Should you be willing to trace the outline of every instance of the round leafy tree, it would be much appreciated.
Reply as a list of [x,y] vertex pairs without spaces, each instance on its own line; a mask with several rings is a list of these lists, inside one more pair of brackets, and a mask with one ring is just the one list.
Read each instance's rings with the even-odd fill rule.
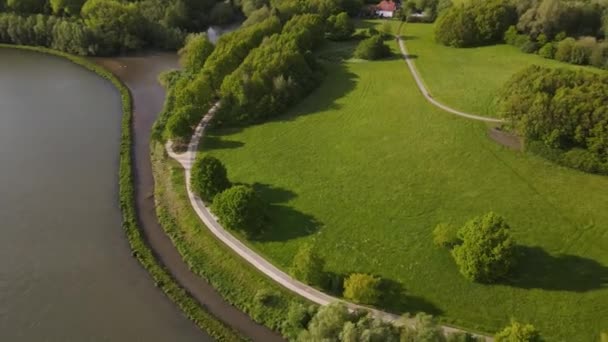
[[343,12],[336,15],[331,15],[327,20],[327,37],[332,40],[349,40],[354,32],[354,26],[350,18],[346,12]]
[[356,273],[351,275],[344,281],[344,297],[358,303],[367,304],[376,304],[380,298],[380,292],[379,288],[380,284],[380,279],[371,275],[367,274]]
[[198,157],[192,167],[190,182],[194,193],[196,194],[205,201],[211,201],[219,193],[230,187],[230,183],[227,177],[227,172],[225,167],[217,158],[210,156],[206,156],[202,157]]
[[307,244],[299,249],[293,260],[291,270],[291,274],[296,278],[308,284],[320,286],[323,282],[324,274],[324,260],[319,255],[314,252],[313,245]]
[[538,342],[542,341],[542,340],[537,330],[530,324],[523,324],[512,320],[511,324],[503,330],[496,334],[495,339],[496,342]]
[[227,228],[240,231],[247,236],[255,235],[261,232],[264,221],[264,204],[252,187],[244,185],[236,185],[218,194],[214,197],[211,209],[218,216],[220,223]]
[[513,258],[514,250],[514,243],[510,233],[510,228],[502,217],[491,212],[483,216],[475,218],[466,223],[458,232],[458,236],[462,241],[461,245],[454,247],[452,254],[461,272],[467,279],[480,282],[492,282],[504,276],[508,273],[514,262]]
[[188,72],[197,72],[201,70],[206,60],[213,51],[214,50],[214,46],[208,38],[206,34],[190,34],[186,39],[186,43],[183,48],[179,50],[180,62],[181,66]]
[[373,36],[364,40],[360,42],[356,49],[354,54],[357,58],[370,60],[374,60],[384,58],[390,56],[390,48],[384,43],[383,38],[379,35],[373,35]]

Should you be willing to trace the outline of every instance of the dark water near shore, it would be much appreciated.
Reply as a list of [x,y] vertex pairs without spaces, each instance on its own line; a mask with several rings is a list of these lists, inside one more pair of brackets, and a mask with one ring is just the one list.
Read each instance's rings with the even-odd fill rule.
[[121,227],[117,181],[121,110],[119,94],[111,84],[92,73],[63,59],[34,53],[10,49],[0,49],[0,341],[202,341],[211,339],[199,330],[157,289],[145,271],[130,254],[130,250]]

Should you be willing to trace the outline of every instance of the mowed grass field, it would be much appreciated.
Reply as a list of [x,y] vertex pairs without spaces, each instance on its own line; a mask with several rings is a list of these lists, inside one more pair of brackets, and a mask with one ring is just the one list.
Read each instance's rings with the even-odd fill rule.
[[[493,332],[507,324],[512,317],[535,325],[549,341],[595,341],[602,330],[608,329],[608,177],[595,176],[556,166],[542,159],[505,149],[487,138],[485,125],[450,115],[431,106],[422,98],[402,59],[394,58],[387,61],[326,63],[328,75],[320,88],[282,117],[268,123],[237,129],[213,129],[202,143],[201,151],[218,157],[225,163],[232,182],[254,183],[270,206],[270,222],[264,235],[248,243],[278,265],[288,269],[295,252],[305,243],[313,243],[327,262],[327,270],[336,273],[366,272],[380,276],[391,286],[381,306],[395,312],[425,311],[441,317],[443,321],[471,329]],[[433,246],[431,231],[440,221],[461,225],[468,219],[492,210],[503,215],[511,225],[518,245],[519,263],[510,281],[495,285],[484,285],[468,282],[460,275],[448,251]]]
[[549,67],[563,67],[571,69],[583,69],[595,72],[602,72],[601,69],[577,66],[541,57],[537,55],[522,53],[518,48],[505,44],[474,48],[453,48],[434,43],[434,37],[433,24],[410,23],[403,26],[401,33],[406,40],[409,53],[415,56],[415,64],[427,87],[434,97],[445,104],[457,109],[467,111],[475,114],[497,117],[495,99],[500,90],[513,74],[533,64]]

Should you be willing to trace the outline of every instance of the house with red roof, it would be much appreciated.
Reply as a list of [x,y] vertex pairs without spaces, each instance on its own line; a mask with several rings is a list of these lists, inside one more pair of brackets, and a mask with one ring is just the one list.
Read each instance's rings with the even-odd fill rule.
[[381,17],[391,18],[393,17],[396,10],[397,10],[397,6],[395,2],[391,0],[382,0],[376,7],[376,15],[380,16]]

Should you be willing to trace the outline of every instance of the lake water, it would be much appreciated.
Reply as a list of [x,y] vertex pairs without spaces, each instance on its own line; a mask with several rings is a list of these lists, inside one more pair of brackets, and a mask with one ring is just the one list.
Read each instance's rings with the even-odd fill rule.
[[154,285],[150,277],[131,255],[121,224],[117,183],[120,134],[121,107],[119,93],[109,82],[86,70],[63,59],[20,50],[0,49],[0,341],[203,341],[211,339],[192,324]]

